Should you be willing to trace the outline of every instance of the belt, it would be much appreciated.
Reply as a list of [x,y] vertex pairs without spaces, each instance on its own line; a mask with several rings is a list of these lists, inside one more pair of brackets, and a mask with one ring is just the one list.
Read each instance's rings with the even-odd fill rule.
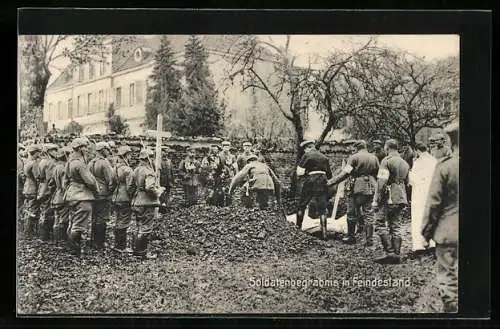
[[308,173],[308,175],[321,174],[327,175],[326,174],[326,172],[324,171],[312,171]]

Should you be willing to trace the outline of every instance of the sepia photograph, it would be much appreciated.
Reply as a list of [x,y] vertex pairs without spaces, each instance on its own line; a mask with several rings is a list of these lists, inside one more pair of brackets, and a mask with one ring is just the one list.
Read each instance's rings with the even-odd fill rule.
[[456,34],[192,34],[67,34],[53,35],[19,34],[18,39],[18,98],[16,298],[18,315],[203,314],[349,314],[356,313],[397,314],[459,313],[460,281],[458,277],[459,203],[460,36]]

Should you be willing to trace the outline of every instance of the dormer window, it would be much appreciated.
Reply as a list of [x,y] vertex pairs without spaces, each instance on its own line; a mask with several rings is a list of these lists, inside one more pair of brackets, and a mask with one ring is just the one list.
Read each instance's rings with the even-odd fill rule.
[[134,59],[136,62],[140,62],[142,59],[142,50],[141,48],[137,48],[134,53]]

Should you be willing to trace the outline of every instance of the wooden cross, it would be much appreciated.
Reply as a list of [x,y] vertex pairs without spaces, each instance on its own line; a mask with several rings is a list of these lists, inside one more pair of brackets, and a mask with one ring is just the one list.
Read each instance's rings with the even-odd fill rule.
[[[162,115],[158,113],[157,118],[157,130],[150,130],[146,131],[146,135],[156,137],[156,146],[155,150],[156,154],[155,163],[155,182],[159,187],[160,181],[160,173],[162,154],[161,149],[162,151],[162,138],[168,138],[172,136],[170,132],[162,132]],[[159,210],[160,209],[156,208],[155,213],[155,218],[159,218]]]
[[[344,180],[340,183],[339,183],[334,201],[334,206],[332,214],[332,219],[335,220],[337,212],[340,199],[344,194],[345,184],[345,180]],[[342,163],[342,169],[345,165],[345,160],[343,160]]]

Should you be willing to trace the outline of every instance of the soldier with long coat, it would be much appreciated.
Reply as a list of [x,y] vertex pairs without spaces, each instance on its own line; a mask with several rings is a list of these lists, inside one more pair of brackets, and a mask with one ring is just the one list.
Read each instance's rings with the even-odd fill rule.
[[53,238],[57,248],[61,241],[66,241],[68,237],[67,230],[69,223],[69,210],[64,199],[67,183],[67,179],[65,174],[66,160],[66,154],[68,153],[65,147],[62,147],[56,155],[56,163],[53,169],[51,179],[48,183],[54,191],[51,200],[51,205],[54,210]]
[[71,224],[70,233],[70,245],[72,254],[80,257],[81,249],[82,236],[88,234],[88,227],[92,217],[92,204],[99,193],[99,188],[96,180],[88,168],[85,157],[89,143],[88,139],[84,138],[75,138],[71,143],[71,147],[74,152],[70,155],[65,169],[68,182],[64,200],[66,201],[70,211],[70,220]]
[[127,231],[131,223],[131,216],[132,212],[130,203],[131,199],[127,187],[127,182],[133,171],[129,164],[130,159],[132,152],[131,148],[128,146],[122,146],[118,148],[115,172],[117,180],[117,186],[113,194],[112,200],[116,215],[116,220],[114,230],[114,249],[119,252],[127,252],[131,250],[127,248]]
[[152,166],[150,158],[153,154],[151,150],[143,149],[139,155],[139,164],[129,177],[127,184],[128,194],[133,196],[131,202],[132,210],[135,215],[138,227],[138,231],[134,247],[134,254],[142,258],[157,258],[154,254],[147,252],[149,239],[154,227],[154,218],[155,210],[159,205],[159,197],[165,189],[156,184],[156,180],[155,173]]
[[193,149],[189,147],[187,155],[179,164],[179,170],[182,176],[185,201],[188,206],[191,206],[197,204],[200,193],[200,189],[202,185],[200,177],[201,171],[201,163],[195,159]]
[[42,150],[41,145],[35,144],[29,148],[29,158],[24,167],[24,173],[25,179],[23,191],[24,199],[24,207],[26,219],[25,228],[26,238],[33,238],[36,233],[39,213],[39,205],[36,199],[38,190],[38,172],[39,156]]
[[92,223],[92,238],[93,246],[98,249],[104,248],[106,235],[107,223],[110,217],[111,203],[112,194],[116,186],[116,179],[112,165],[107,158],[111,152],[109,145],[105,142],[98,142],[96,145],[96,157],[90,161],[89,166],[90,171],[96,179],[99,187],[99,192],[96,196],[93,206],[94,205]]
[[56,162],[55,155],[58,149],[58,146],[54,144],[48,143],[43,146],[43,152],[45,157],[40,160],[39,166],[38,187],[37,200],[40,206],[39,229],[40,238],[45,241],[49,240],[53,225],[53,209],[51,206],[51,198],[54,191],[54,186],[49,186],[49,181],[51,180],[52,172]]
[[449,135],[452,146],[452,153],[442,159],[437,165],[433,175],[425,212],[422,233],[427,242],[432,239],[436,242],[437,274],[437,283],[439,294],[443,303],[443,311],[448,313],[453,313],[458,311],[458,272],[459,260],[458,256],[459,240],[459,125],[456,121],[445,128],[445,132]]

